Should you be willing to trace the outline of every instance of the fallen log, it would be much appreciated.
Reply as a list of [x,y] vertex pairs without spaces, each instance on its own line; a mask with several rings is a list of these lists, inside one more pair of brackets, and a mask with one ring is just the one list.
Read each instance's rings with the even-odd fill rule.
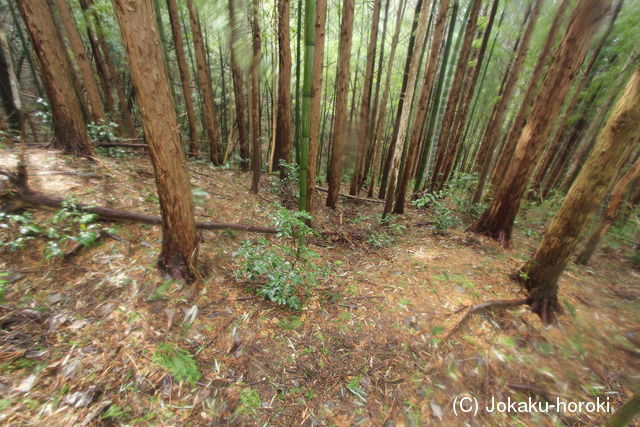
[[[383,204],[385,203],[385,200],[369,198],[365,197],[350,195],[342,193],[339,193],[339,196],[344,198],[374,203]],[[324,192],[328,192],[328,189],[319,186],[315,186],[316,190]]]
[[[6,170],[0,169],[0,175],[5,175],[18,191],[20,200],[37,207],[42,206],[59,209],[63,207],[65,203],[65,199],[58,197],[45,194],[31,189],[28,185],[26,169],[24,166],[18,166],[18,172],[14,173]],[[109,220],[120,220],[129,221],[153,225],[162,225],[162,220],[160,216],[143,214],[119,209],[104,207],[89,206],[85,204],[75,203],[74,208],[80,211],[90,213],[97,215],[101,218]],[[274,228],[229,223],[207,222],[196,222],[196,228],[202,230],[231,230],[270,234],[275,234],[279,231]]]
[[108,148],[113,147],[134,148],[149,148],[148,144],[125,143],[95,143],[94,145],[98,147],[104,147]]

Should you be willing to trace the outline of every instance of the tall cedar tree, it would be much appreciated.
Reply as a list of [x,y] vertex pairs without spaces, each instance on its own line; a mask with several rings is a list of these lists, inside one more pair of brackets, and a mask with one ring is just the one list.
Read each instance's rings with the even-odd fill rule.
[[195,228],[194,213],[189,179],[186,167],[174,104],[171,94],[155,18],[155,12],[151,0],[140,0],[132,3],[127,0],[113,0],[113,5],[124,43],[131,70],[131,74],[139,101],[145,135],[149,145],[150,158],[154,168],[162,218],[162,248],[159,260],[160,267],[174,278],[190,280],[194,277],[197,259],[198,241]]
[[252,169],[252,181],[251,192],[257,194],[259,190],[259,185],[261,169],[261,154],[260,131],[260,100],[259,71],[261,55],[261,41],[258,12],[259,8],[259,0],[252,0],[251,8],[252,12],[251,24],[252,30],[252,47],[253,55],[251,65],[251,80],[250,103],[250,121],[252,145],[252,159],[251,163]]
[[229,0],[228,4],[230,33],[230,47],[231,67],[234,90],[234,97],[236,109],[236,121],[238,132],[241,159],[240,164],[242,170],[248,171],[250,166],[249,157],[248,135],[246,121],[244,83],[243,74],[238,63],[237,56],[237,44],[240,37],[240,28],[237,24],[235,6],[238,0]]
[[8,43],[4,31],[0,27],[0,99],[5,110],[8,124],[8,129],[15,133],[21,133],[23,124],[23,114],[21,106],[21,101],[17,77],[15,73],[14,67]]
[[[533,311],[540,315],[544,322],[553,322],[555,313],[558,309],[558,280],[579,240],[580,235],[584,230],[605,194],[609,185],[621,166],[628,147],[635,142],[640,134],[640,66],[638,66],[599,136],[596,144],[547,230],[540,245],[531,259],[519,274],[529,292],[528,301]],[[601,16],[605,14],[609,4],[592,4],[604,2],[596,0],[583,0],[578,7],[590,6],[587,11],[582,11],[581,17],[596,25]]]
[[209,143],[209,160],[216,165],[221,164],[222,148],[222,143],[220,139],[220,131],[216,112],[210,71],[208,65],[205,46],[199,16],[192,0],[187,0],[187,4],[189,11],[190,22],[197,67],[198,84],[202,98],[204,118],[204,123]]
[[553,119],[558,113],[577,71],[585,57],[590,41],[608,12],[611,1],[591,0],[580,0],[576,6],[568,27],[547,75],[528,121],[523,129],[514,153],[501,185],[497,189],[490,205],[476,223],[471,226],[469,230],[490,236],[507,247],[510,241],[513,224],[531,172],[553,125]]
[[[272,168],[276,170],[281,160],[288,163],[291,161],[291,150],[292,146],[291,139],[292,108],[291,103],[291,71],[292,67],[291,60],[290,31],[290,0],[278,0],[278,59],[279,63],[278,82],[278,100],[276,126],[276,137]],[[284,178],[285,170],[283,167],[280,171],[281,178]]]
[[197,123],[195,111],[193,104],[192,91],[190,84],[191,78],[189,67],[187,63],[182,33],[180,25],[178,3],[174,0],[167,0],[167,5],[173,38],[183,94],[189,130],[189,155],[193,157],[197,154]]
[[373,197],[374,188],[376,184],[378,173],[380,160],[382,155],[387,112],[389,108],[388,104],[393,65],[399,39],[403,15],[406,2],[402,0],[399,3],[396,17],[395,28],[391,43],[391,50],[388,58],[386,75],[383,90],[383,94],[380,103],[380,110],[373,135],[372,143],[374,144],[372,159],[371,177],[368,192],[368,197]]
[[325,32],[327,9],[327,0],[316,0],[315,28],[314,32],[315,44],[312,70],[311,95],[310,118],[310,133],[308,153],[306,204],[306,209],[309,213],[313,212],[313,206],[315,190],[316,170],[318,155],[320,132],[321,95],[323,82],[322,71],[324,60]]
[[511,163],[511,157],[512,157],[520,135],[530,114],[532,106],[538,93],[539,84],[544,75],[544,72],[547,64],[553,56],[552,53],[553,47],[556,37],[562,26],[563,17],[568,9],[572,0],[562,0],[556,11],[555,15],[543,46],[538,55],[537,61],[533,71],[530,76],[528,86],[522,100],[516,116],[503,143],[492,173],[491,182],[492,190],[495,191],[503,181],[508,167]]
[[349,75],[351,48],[353,32],[354,6],[356,0],[344,0],[342,10],[342,19],[340,29],[340,35],[338,59],[338,65],[336,81],[336,97],[335,101],[336,109],[334,123],[328,179],[329,186],[326,205],[332,209],[336,209],[341,182],[342,166],[342,154],[344,133],[346,124],[346,114],[349,80]]
[[68,39],[78,68],[79,68],[85,91],[86,90],[92,121],[99,122],[106,120],[105,110],[100,95],[97,84],[80,35],[75,23],[74,17],[67,0],[55,0],[55,4]]
[[397,184],[399,171],[403,149],[408,131],[409,122],[411,110],[420,63],[420,54],[426,41],[431,2],[425,1],[422,6],[419,17],[416,36],[416,41],[408,72],[405,100],[402,111],[398,128],[398,132],[388,175],[388,185],[383,213],[383,218],[391,213],[395,196],[395,191]]
[[41,74],[51,109],[54,132],[54,146],[63,150],[67,153],[84,156],[92,156],[92,151],[80,105],[73,88],[70,78],[73,72],[65,59],[66,53],[57,36],[51,12],[46,0],[19,0],[17,3],[28,29],[34,49],[38,58]]
[[361,176],[365,155],[366,143],[369,138],[369,128],[371,100],[372,85],[375,60],[375,52],[377,44],[379,22],[382,0],[374,0],[366,62],[366,66],[361,97],[358,140],[355,163],[350,188],[350,194],[355,195],[360,187],[361,181],[365,178]]
[[478,203],[481,198],[486,180],[491,164],[492,159],[508,108],[511,102],[526,56],[531,38],[542,6],[543,0],[535,0],[533,7],[529,15],[527,25],[524,33],[517,47],[517,51],[516,56],[511,65],[506,71],[504,83],[497,102],[495,104],[478,149],[478,154],[475,163],[474,170],[478,175],[478,182],[472,198],[472,203]]
[[447,17],[451,0],[443,0],[440,4],[439,9],[434,28],[430,51],[415,114],[414,125],[411,134],[404,169],[398,186],[394,210],[394,213],[402,214],[404,211],[404,207],[406,191],[418,154],[423,125],[427,118],[428,109],[428,105],[437,70],[439,55],[442,50],[442,45],[446,31]]

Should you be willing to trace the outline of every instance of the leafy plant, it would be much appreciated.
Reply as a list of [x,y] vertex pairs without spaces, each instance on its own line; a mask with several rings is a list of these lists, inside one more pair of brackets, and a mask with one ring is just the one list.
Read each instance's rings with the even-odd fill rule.
[[309,288],[315,285],[319,279],[326,275],[326,271],[311,261],[319,256],[307,247],[305,238],[315,233],[304,221],[312,219],[310,215],[303,211],[291,211],[277,205],[272,219],[275,226],[278,230],[276,237],[286,238],[291,244],[274,245],[265,238],[261,238],[256,242],[244,241],[235,255],[240,259],[240,268],[235,272],[235,277],[253,282],[261,283],[257,293],[273,302],[297,310],[302,307],[301,299],[308,294]]
[[240,391],[239,395],[241,404],[236,410],[236,414],[241,414],[245,413],[252,412],[261,407],[261,400],[257,390],[249,388],[247,388]]
[[152,361],[166,369],[179,381],[184,381],[190,384],[194,384],[200,379],[201,375],[195,360],[191,354],[180,348],[176,347],[169,343],[162,343],[158,345],[156,350],[152,357]]

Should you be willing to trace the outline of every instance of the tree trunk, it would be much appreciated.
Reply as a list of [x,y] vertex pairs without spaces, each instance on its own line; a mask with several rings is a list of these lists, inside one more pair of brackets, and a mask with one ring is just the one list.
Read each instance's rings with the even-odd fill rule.
[[406,2],[401,0],[397,12],[394,32],[391,43],[391,49],[387,64],[387,68],[382,98],[380,104],[380,111],[375,130],[374,130],[372,143],[374,144],[374,148],[372,164],[371,178],[368,191],[368,197],[373,197],[373,193],[378,174],[381,157],[383,151],[384,139],[387,111],[389,110],[388,106],[390,87],[394,61],[398,43]]
[[215,100],[212,87],[211,76],[206,57],[206,52],[199,18],[192,0],[187,0],[187,4],[189,11],[190,22],[196,59],[199,87],[201,92],[203,104],[204,123],[209,143],[209,160],[216,165],[221,165],[222,146],[220,136],[219,124],[215,110]]
[[336,80],[336,110],[333,128],[333,135],[331,149],[331,155],[328,180],[329,190],[326,205],[332,209],[336,209],[341,182],[342,166],[342,155],[343,141],[346,122],[346,115],[349,81],[349,74],[351,50],[353,31],[354,8],[355,0],[343,0],[342,17],[340,29],[340,34],[337,75]]
[[66,0],[54,0],[57,8],[74,56],[81,74],[82,80],[86,91],[92,119],[95,122],[100,122],[106,119],[105,112],[96,81],[81,38],[75,23],[73,15],[69,5]]
[[[640,67],[638,67],[631,78],[623,94],[598,137],[596,145],[593,149],[557,213],[546,231],[541,243],[530,262],[523,269],[519,277],[524,277],[524,284],[529,291],[528,302],[534,311],[547,323],[552,322],[558,307],[557,295],[558,289],[558,280],[578,242],[579,237],[584,230],[605,194],[610,183],[621,166],[628,146],[636,140],[640,134]],[[578,6],[576,23],[580,23],[582,17],[595,25],[606,12],[609,4],[592,4],[600,2],[595,0],[582,0]]]
[[416,36],[416,42],[410,65],[403,108],[398,128],[398,132],[388,176],[388,185],[383,214],[383,218],[390,214],[393,206],[403,148],[408,131],[409,121],[411,113],[412,102],[414,97],[420,62],[420,54],[426,41],[426,35],[428,27],[428,19],[430,15],[430,2],[424,1],[420,13]]
[[517,49],[517,53],[512,66],[507,69],[506,80],[498,101],[495,105],[478,150],[478,154],[475,164],[474,170],[478,175],[478,183],[472,198],[472,203],[478,203],[481,198],[493,155],[506,114],[509,105],[516,87],[526,56],[533,31],[540,11],[542,6],[542,0],[536,0],[528,18],[528,22],[524,33]]
[[365,155],[366,143],[369,137],[369,127],[372,85],[372,80],[375,62],[375,53],[377,45],[379,21],[381,8],[382,0],[374,0],[373,11],[371,22],[369,41],[367,52],[366,66],[360,107],[360,117],[358,139],[358,143],[356,151],[356,158],[350,188],[350,194],[355,196],[360,186],[360,182],[362,178],[361,171]]
[[311,214],[314,209],[313,205],[314,199],[316,175],[316,166],[318,155],[318,145],[320,134],[321,95],[323,82],[322,71],[324,60],[325,32],[327,7],[327,0],[316,0],[314,55],[313,57],[311,91],[310,122],[310,131],[307,172],[306,209]]
[[599,242],[613,224],[617,217],[625,195],[630,186],[640,174],[640,159],[638,159],[629,169],[623,177],[617,183],[612,192],[610,200],[598,226],[585,245],[584,249],[579,254],[576,261],[579,264],[584,265],[588,264]]
[[429,56],[424,75],[420,95],[416,109],[414,124],[411,134],[410,141],[405,161],[405,165],[402,176],[399,182],[394,209],[394,213],[401,214],[404,212],[404,207],[406,191],[409,181],[417,159],[423,127],[427,117],[429,101],[436,75],[439,54],[442,50],[442,45],[446,31],[447,17],[451,0],[443,0],[440,4],[439,12],[435,23]]
[[179,19],[179,10],[176,0],[167,0],[167,6],[169,13],[170,22],[181,81],[181,84],[189,129],[189,155],[194,158],[197,153],[197,122],[193,103],[191,84],[191,77],[186,58],[183,39]]
[[[278,0],[278,43],[279,49],[278,58],[279,62],[278,83],[278,100],[275,147],[272,166],[274,169],[279,168],[279,164],[281,160],[287,163],[291,162],[291,117],[292,113],[291,104],[291,69],[290,22],[290,0]],[[285,169],[280,167],[280,177],[285,178]]]
[[37,55],[42,77],[51,108],[55,140],[53,145],[71,154],[86,156],[91,156],[92,153],[79,102],[75,94],[69,77],[73,71],[69,69],[65,59],[66,55],[63,47],[58,40],[51,13],[45,0],[21,0],[17,2],[24,20],[29,31],[34,49]]
[[388,175],[390,168],[396,143],[401,114],[403,109],[409,72],[409,68],[415,51],[414,46],[420,11],[422,10],[422,4],[424,0],[418,0],[416,4],[412,24],[411,32],[404,69],[403,78],[394,124],[393,132],[386,156],[384,158],[384,163],[381,169],[381,174],[380,187],[378,197],[382,199],[386,198]]
[[439,138],[437,149],[436,160],[432,178],[431,187],[432,191],[441,188],[445,180],[444,172],[449,158],[451,162],[456,151],[452,145],[448,143],[455,126],[454,120],[456,114],[456,110],[462,100],[462,92],[465,74],[468,67],[469,58],[472,51],[472,45],[481,4],[481,0],[473,0],[469,7],[471,11],[467,20],[467,25],[462,43],[452,87],[450,91],[444,116],[442,121],[443,125]]
[[158,33],[156,28],[154,8],[150,0],[142,0],[132,3],[127,0],[113,0],[114,8],[131,68],[131,74],[140,105],[145,136],[149,144],[150,156],[154,168],[163,222],[162,249],[159,260],[159,266],[174,278],[191,280],[196,272],[198,241],[195,230],[194,211],[189,180],[184,158],[179,128],[173,101],[171,94]]
[[611,1],[589,0],[580,0],[575,9],[568,28],[550,68],[539,95],[534,105],[528,122],[523,129],[501,186],[496,191],[493,201],[478,221],[470,227],[471,231],[484,234],[508,246],[510,241],[513,224],[516,215],[531,172],[535,165],[535,161],[539,156],[553,124],[553,117],[557,115],[574,77],[586,54],[591,39],[608,12]]
[[251,64],[250,120],[252,145],[252,181],[251,192],[257,194],[259,190],[259,185],[261,169],[261,156],[260,129],[259,117],[260,99],[259,70],[261,55],[261,40],[258,14],[259,0],[252,0],[252,20],[251,24],[252,30],[252,44],[253,56]]
[[230,51],[232,76],[234,87],[234,95],[236,110],[236,124],[237,124],[241,158],[240,165],[243,171],[248,171],[250,166],[249,159],[250,158],[248,140],[246,120],[243,76],[237,61],[237,54],[236,44],[239,38],[239,29],[236,20],[234,0],[229,0],[229,12],[230,40]]
[[539,54],[526,91],[517,114],[504,141],[494,168],[491,180],[492,187],[496,190],[503,181],[520,136],[530,114],[531,108],[536,98],[538,92],[539,82],[544,74],[545,67],[552,56],[552,50],[556,37],[562,25],[562,19],[566,11],[569,7],[571,0],[563,0],[558,7],[544,45]]
[[9,48],[4,30],[0,27],[0,98],[6,114],[6,119],[8,123],[8,127],[13,133],[18,134],[22,132],[23,120],[23,116],[19,88]]

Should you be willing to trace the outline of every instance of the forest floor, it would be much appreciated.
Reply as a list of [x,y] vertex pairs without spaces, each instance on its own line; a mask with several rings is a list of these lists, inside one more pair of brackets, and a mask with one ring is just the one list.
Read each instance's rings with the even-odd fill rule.
[[[518,219],[511,248],[504,249],[488,239],[465,233],[463,224],[439,235],[430,228],[430,211],[409,207],[406,214],[393,219],[395,232],[377,223],[382,205],[342,199],[339,214],[323,208],[325,193],[318,193],[315,228],[334,232],[329,239],[313,238],[309,247],[320,255],[314,262],[327,268],[330,273],[316,286],[300,311],[288,310],[255,296],[252,285],[233,278],[239,262],[234,254],[244,239],[257,240],[256,234],[233,232],[203,232],[199,257],[207,272],[199,287],[164,280],[155,267],[161,239],[160,227],[130,223],[100,223],[121,240],[106,237],[65,259],[43,259],[44,240],[31,238],[20,251],[0,248],[5,300],[0,307],[0,422],[5,425],[109,425],[116,424],[160,425],[253,424],[296,425],[535,425],[596,425],[607,419],[605,413],[488,413],[484,408],[491,400],[582,401],[608,400],[614,409],[629,396],[640,375],[640,274],[614,242],[609,242],[586,268],[571,265],[560,280],[560,299],[565,311],[556,326],[547,328],[524,306],[476,313],[454,330],[468,308],[487,300],[523,298],[523,291],[509,277],[533,251],[553,210],[546,205],[526,208]],[[130,156],[120,159],[101,157],[96,163],[70,158],[51,151],[31,149],[28,153],[31,185],[34,189],[94,205],[116,207],[143,213],[158,213],[152,170],[147,158]],[[197,219],[267,226],[278,195],[275,178],[262,176],[260,196],[250,194],[250,174],[193,163],[189,165],[195,191]],[[453,401],[465,396],[478,398],[478,415],[453,412]],[[156,355],[168,348],[182,348],[171,369],[164,368]],[[0,154],[0,168],[13,168],[17,161],[17,151],[3,148]],[[56,212],[30,209],[36,224],[49,224]],[[174,377],[189,370],[190,354],[201,376],[180,382]],[[267,235],[269,241],[285,246],[285,239]],[[0,187],[6,194],[8,182],[0,178]]]

